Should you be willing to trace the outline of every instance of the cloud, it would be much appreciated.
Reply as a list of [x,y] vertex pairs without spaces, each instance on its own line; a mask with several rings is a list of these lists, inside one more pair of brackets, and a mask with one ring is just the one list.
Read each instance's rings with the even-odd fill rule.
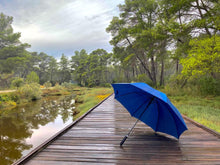
[[110,35],[105,32],[106,27],[108,26],[113,16],[118,15],[117,5],[124,2],[122,0],[118,1],[110,0],[106,1],[100,0],[62,0],[58,1],[54,0],[47,1],[43,0],[36,0],[32,1],[28,0],[1,0],[0,5],[0,10],[6,14],[14,17],[13,29],[17,32],[21,32],[21,41],[26,42],[32,45],[31,51],[43,51],[47,53],[57,55],[72,50],[72,54],[76,50],[85,48],[88,52],[100,48],[104,48],[110,51],[111,47],[108,42],[109,42]]

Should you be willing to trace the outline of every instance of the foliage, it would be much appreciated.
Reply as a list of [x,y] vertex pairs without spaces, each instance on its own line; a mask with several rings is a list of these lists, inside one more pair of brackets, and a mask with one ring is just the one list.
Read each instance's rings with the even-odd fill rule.
[[[114,16],[106,30],[112,35],[110,43],[113,45],[113,53],[109,53],[102,49],[98,49],[88,53],[83,48],[80,52],[76,50],[70,61],[63,53],[60,59],[56,59],[43,52],[28,52],[26,49],[31,45],[23,44],[19,41],[20,37],[20,33],[14,33],[11,25],[14,18],[5,15],[1,12],[0,20],[0,87],[9,87],[13,77],[29,78],[28,74],[34,72],[39,76],[39,83],[42,84],[49,81],[53,86],[56,83],[62,84],[71,90],[70,85],[64,82],[78,83],[81,86],[91,87],[100,86],[108,86],[112,83],[122,82],[143,81],[153,86],[158,86],[162,87],[169,83],[170,87],[181,88],[189,88],[196,92],[213,94],[218,95],[216,88],[219,83],[219,40],[220,28],[219,23],[220,17],[218,1],[200,0],[183,0],[179,1],[171,0],[127,0],[119,6],[120,13],[118,17]],[[55,88],[62,88],[58,86]]]
[[69,91],[71,91],[75,89],[76,87],[76,85],[72,83],[69,83],[65,82],[60,85],[64,87]]
[[0,73],[3,74],[9,74],[14,72],[18,77],[22,77],[26,72],[24,70],[28,68],[28,64],[30,63],[30,57],[31,59],[30,53],[25,49],[31,46],[27,44],[23,44],[19,41],[20,35],[21,37],[20,33],[14,33],[11,25],[13,21],[13,17],[7,16],[2,13],[0,15]]
[[204,38],[191,40],[190,43],[191,48],[189,52],[189,56],[188,57],[181,60],[181,62],[183,66],[182,74],[189,78],[197,78],[204,75],[211,75],[213,76],[213,78],[216,73],[220,73],[220,36],[217,36],[217,35],[210,38]]
[[18,94],[16,93],[8,93],[4,94],[0,94],[0,107],[1,109],[8,108],[14,108],[17,104],[18,103],[20,102],[20,98]]
[[31,73],[27,75],[26,82],[29,83],[39,83],[39,77],[36,72],[32,71]]
[[36,100],[41,98],[42,90],[41,92],[40,85],[36,83],[29,83],[31,84],[26,84],[18,89],[18,92],[22,99],[31,100]]
[[153,85],[152,81],[148,78],[146,74],[139,74],[137,77],[137,81],[140,82],[144,82],[148,84],[149,85],[153,86]]
[[21,87],[24,83],[24,79],[22,78],[16,77],[16,79],[15,77],[13,81],[12,79],[11,86],[14,87],[18,88]]
[[48,61],[49,65],[48,68],[48,72],[50,75],[49,81],[54,85],[57,79],[58,80],[57,76],[56,78],[56,74],[58,73],[58,64],[55,58],[51,56],[49,62]]
[[200,92],[199,87],[196,85],[187,85],[182,88],[180,86],[176,85],[175,86],[171,84],[169,84],[165,86],[162,88],[160,88],[158,89],[165,93],[168,97],[183,96],[187,97],[188,96],[197,96],[201,95]]
[[107,66],[109,62],[108,61],[110,57],[110,53],[109,55],[105,50],[101,49],[98,49],[94,51],[90,54],[88,55],[84,49],[79,52],[77,51],[75,52],[75,56],[72,56],[72,60],[71,60],[73,72],[74,72],[74,77],[75,81],[77,81],[80,86],[86,86],[90,87],[99,86],[102,84],[108,83],[107,82],[107,74],[108,70]]
[[220,95],[220,80],[217,80],[210,76],[202,76],[200,79],[198,84],[200,88],[200,90],[203,96],[204,95]]
[[48,81],[43,84],[46,88],[52,87],[51,86],[53,85]]
[[71,78],[70,70],[70,66],[68,58],[67,58],[63,53],[59,63],[60,77],[60,83],[67,82],[69,82]]
[[56,83],[54,87],[54,89],[61,90],[64,88],[60,85],[58,84],[60,83]]
[[220,123],[219,119],[220,113],[220,97],[211,97],[213,96],[202,97],[197,95],[193,96],[186,95],[184,96],[171,96],[170,98],[171,100],[181,113],[198,122],[216,131],[220,132]]
[[86,112],[91,108],[98,104],[99,102],[108,96],[113,92],[112,89],[113,88],[78,88],[82,94],[83,95],[78,96],[83,104],[80,104],[76,106],[76,111],[80,112],[74,117],[77,118],[82,115]]
[[13,79],[13,75],[15,74],[12,73],[8,74],[4,73],[5,74],[0,74],[0,88],[9,88],[12,80]]

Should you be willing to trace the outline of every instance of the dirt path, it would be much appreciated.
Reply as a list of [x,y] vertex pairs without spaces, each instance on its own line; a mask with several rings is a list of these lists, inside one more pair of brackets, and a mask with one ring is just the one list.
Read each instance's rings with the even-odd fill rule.
[[17,90],[4,90],[0,91],[0,93],[4,93],[15,92]]

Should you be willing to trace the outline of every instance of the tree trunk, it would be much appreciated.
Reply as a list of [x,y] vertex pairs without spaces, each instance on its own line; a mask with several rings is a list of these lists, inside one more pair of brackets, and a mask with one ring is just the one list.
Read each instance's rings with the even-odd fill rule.
[[152,80],[154,85],[157,86],[156,74],[155,63],[153,55],[151,58],[151,66]]
[[[143,61],[144,60],[140,60],[142,59],[138,56],[138,52],[134,49],[132,44],[128,38],[125,39],[127,40],[129,44],[132,48],[137,58],[140,62],[143,67],[146,71],[150,79],[154,82],[154,80],[153,76],[152,76],[150,71],[145,65]],[[143,55],[143,52],[142,53]]]
[[176,74],[178,74],[179,70],[179,59],[177,59],[176,62]]
[[[205,18],[204,17],[203,13],[202,15],[201,6],[200,8],[198,0],[196,0],[196,5],[200,15],[201,19]],[[211,37],[212,36],[206,24],[207,23],[204,23],[204,27],[207,34]]]
[[160,81],[160,86],[164,85],[164,59],[162,59],[161,64],[161,68]]

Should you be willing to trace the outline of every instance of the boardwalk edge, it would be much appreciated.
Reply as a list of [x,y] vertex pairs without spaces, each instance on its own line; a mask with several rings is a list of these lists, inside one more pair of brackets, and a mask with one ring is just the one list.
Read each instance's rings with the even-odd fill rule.
[[218,137],[219,139],[220,137],[220,133],[217,132],[201,124],[186,116],[182,114],[183,118],[189,121],[195,125],[210,133],[213,134],[213,135]]
[[72,127],[80,121],[85,117],[97,107],[100,105],[110,97],[114,94],[111,94],[99,103],[90,109],[84,114],[72,123],[68,125],[51,137],[41,144],[35,148],[29,153],[25,156],[13,163],[12,165],[17,165],[22,164],[26,162],[33,156],[39,152],[46,147],[55,140],[62,135]]

